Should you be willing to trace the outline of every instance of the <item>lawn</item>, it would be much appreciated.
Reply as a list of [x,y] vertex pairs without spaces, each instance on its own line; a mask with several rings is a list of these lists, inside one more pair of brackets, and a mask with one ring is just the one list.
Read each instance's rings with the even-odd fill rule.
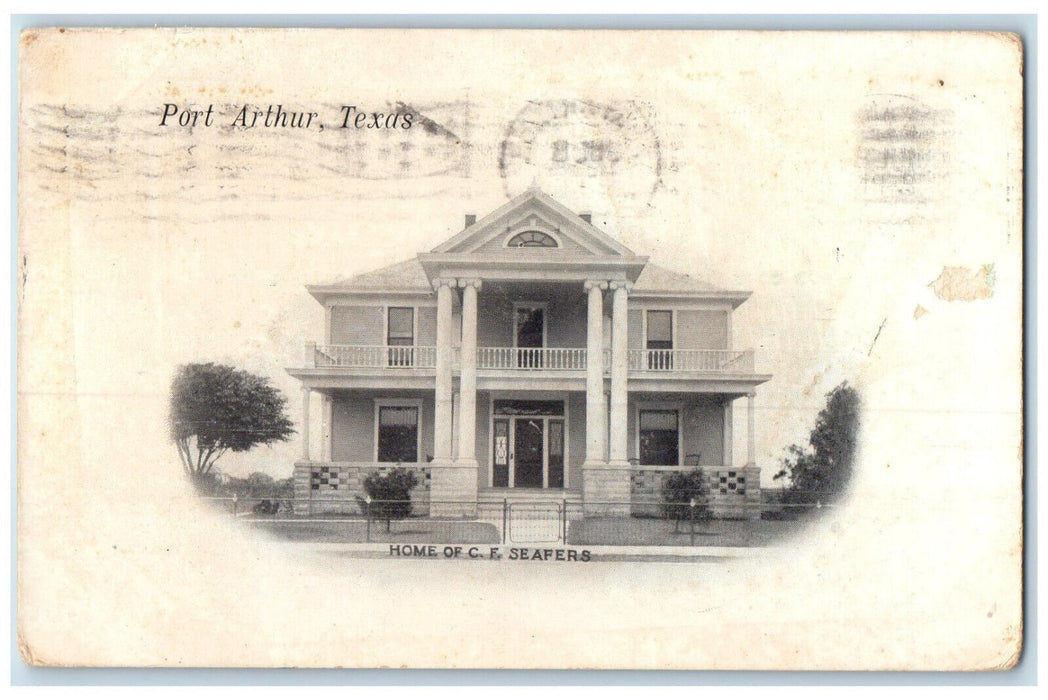
[[446,521],[414,518],[392,522],[388,533],[385,521],[372,521],[369,534],[365,520],[348,520],[329,518],[258,518],[251,517],[243,520],[260,530],[282,539],[293,541],[331,543],[359,543],[370,542],[475,544],[499,544],[500,534],[497,528],[489,523],[470,521]]
[[[676,533],[673,521],[653,518],[594,517],[569,522],[567,544],[578,545],[686,546],[692,545],[689,522],[680,523],[680,531]],[[794,521],[754,520],[709,520],[695,522],[694,545],[736,547],[767,546],[781,540],[783,536],[796,530],[798,523]]]
[[[769,520],[718,520],[696,521],[694,541],[691,536],[688,522],[681,523],[680,530],[676,532],[672,521],[654,518],[622,517],[594,517],[569,521],[567,545],[667,546],[732,547],[761,547],[778,543],[803,525],[797,521]],[[241,517],[242,522],[280,539],[297,542],[334,543],[399,543],[500,544],[501,538],[500,529],[490,522],[412,518],[392,522],[388,533],[385,521],[373,521],[369,532],[365,520],[341,517],[291,518],[279,516],[258,516],[246,514]]]

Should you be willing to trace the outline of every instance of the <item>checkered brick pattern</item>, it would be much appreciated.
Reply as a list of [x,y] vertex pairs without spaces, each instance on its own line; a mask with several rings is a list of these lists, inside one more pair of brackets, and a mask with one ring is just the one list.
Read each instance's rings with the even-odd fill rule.
[[[680,467],[661,470],[634,470],[631,474],[631,496],[634,501],[660,501],[662,497],[662,490],[665,479],[675,472],[689,470],[685,467]],[[710,496],[731,496],[745,497],[747,490],[747,478],[741,470],[712,469],[707,467],[702,470],[706,476]]]
[[[381,468],[326,465],[311,467],[309,482],[311,491],[323,492],[328,491],[338,491],[359,494],[363,494],[363,481],[370,474],[376,471],[385,477],[396,465]],[[431,471],[428,467],[415,470],[419,480],[419,484],[413,491],[413,498],[419,494],[426,495],[430,491]]]
[[312,490],[338,490],[342,487],[348,486],[348,475],[343,475],[338,467],[326,466],[322,466],[312,469],[310,477],[310,485]]
[[[356,499],[364,495],[363,483],[367,476],[375,472],[386,474],[397,465],[359,464],[314,464],[296,464],[295,475],[295,513],[302,515],[318,515],[327,512],[351,512],[358,507]],[[431,468],[411,465],[410,469],[416,472],[419,483],[411,492],[414,513],[418,515],[428,514],[432,479]]]
[[746,496],[746,477],[736,470],[723,470],[710,473],[709,478],[710,494]]
[[[701,468],[709,490],[708,501],[713,517],[746,518],[760,517],[759,505],[761,497],[759,469],[746,467],[719,468],[706,466]],[[662,489],[666,479],[673,473],[691,471],[692,467],[680,466],[642,469],[638,468],[631,470],[630,479],[631,512],[635,516],[659,517],[662,512]]]

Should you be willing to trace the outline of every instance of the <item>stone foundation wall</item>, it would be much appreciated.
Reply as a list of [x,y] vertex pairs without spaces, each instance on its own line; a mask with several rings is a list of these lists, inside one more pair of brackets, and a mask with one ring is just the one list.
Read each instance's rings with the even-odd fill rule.
[[[759,477],[760,469],[756,467],[699,467],[707,479],[708,503],[712,516],[720,518],[736,518],[759,519],[761,498]],[[661,515],[662,490],[665,480],[674,473],[691,471],[686,467],[667,467],[659,469],[645,468],[631,470],[630,482],[631,513],[636,516],[657,517]]]
[[[688,467],[642,468],[624,469],[595,467],[582,469],[583,511],[586,516],[628,517],[661,517],[662,490],[665,479],[675,472],[690,471]],[[325,462],[296,463],[294,475],[294,515],[362,515],[357,498],[364,496],[363,481],[371,472],[387,473],[396,465]],[[413,515],[437,517],[476,517],[478,473],[476,468],[430,464],[405,466],[416,471],[420,483],[411,493]],[[713,517],[759,519],[761,499],[758,467],[702,467],[709,490],[708,504]]]
[[598,515],[602,516],[625,517],[630,514],[630,470],[624,469],[593,467],[583,467],[583,511],[586,516]]
[[432,474],[430,496],[432,503],[430,514],[434,517],[475,517],[477,512],[478,484],[478,469],[474,467],[450,466],[440,466],[430,465]]
[[[365,496],[363,482],[372,473],[386,474],[398,465],[392,464],[361,464],[330,462],[301,462],[295,464],[294,477],[295,500],[294,513],[299,516],[333,514],[358,515],[363,514],[357,499]],[[428,465],[399,465],[416,472],[419,483],[411,492],[412,510],[413,515],[425,516],[430,514],[431,470]]]

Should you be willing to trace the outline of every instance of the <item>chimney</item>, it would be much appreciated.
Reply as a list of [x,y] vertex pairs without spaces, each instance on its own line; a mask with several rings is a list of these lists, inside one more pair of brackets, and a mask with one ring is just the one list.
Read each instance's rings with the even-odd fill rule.
[[475,214],[465,214],[465,227],[467,228],[475,224],[477,218]]
[[589,212],[580,212],[579,216],[582,219],[587,223],[591,223],[592,214]]

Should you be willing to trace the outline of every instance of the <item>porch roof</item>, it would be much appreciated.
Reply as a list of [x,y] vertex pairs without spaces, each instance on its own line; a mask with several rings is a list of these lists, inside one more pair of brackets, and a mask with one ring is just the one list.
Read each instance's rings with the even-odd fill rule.
[[[432,392],[435,388],[435,369],[402,368],[390,369],[332,367],[287,367],[285,371],[302,382],[304,387],[322,392],[340,389],[421,390]],[[771,379],[772,375],[751,373],[670,373],[632,372],[629,379],[628,394],[645,393],[713,393],[742,397]],[[586,392],[585,371],[509,371],[479,370],[477,376],[477,391],[553,391]],[[610,390],[609,378],[604,376],[605,390]],[[453,380],[457,384],[459,380],[457,371]]]

